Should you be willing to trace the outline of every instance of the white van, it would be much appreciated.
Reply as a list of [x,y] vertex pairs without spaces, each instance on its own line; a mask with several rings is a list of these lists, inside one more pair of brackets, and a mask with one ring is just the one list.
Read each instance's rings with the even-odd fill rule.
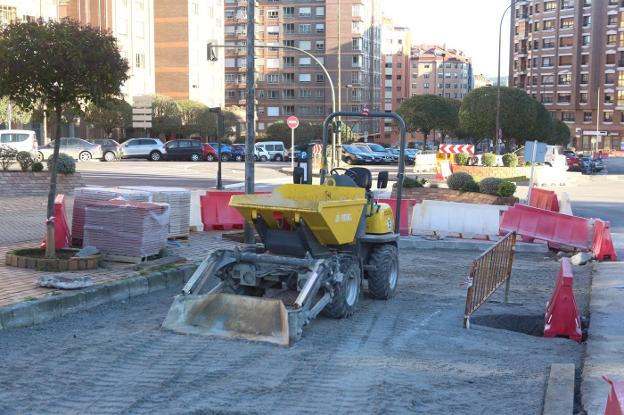
[[31,130],[0,130],[0,146],[5,146],[10,147],[18,151],[26,151],[36,156],[38,149],[38,144],[35,132]]
[[283,142],[277,141],[267,141],[263,142],[259,142],[255,145],[258,150],[263,150],[267,152],[269,156],[269,160],[274,161],[284,161],[285,157],[286,149]]
[[254,147],[254,159],[257,161],[265,162],[269,160],[270,159],[270,155],[269,154],[263,146],[258,146],[257,143]]

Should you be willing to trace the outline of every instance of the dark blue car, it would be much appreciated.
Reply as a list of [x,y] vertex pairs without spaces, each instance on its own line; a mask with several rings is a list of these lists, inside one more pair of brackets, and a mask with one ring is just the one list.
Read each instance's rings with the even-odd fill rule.
[[[224,161],[229,161],[233,159],[233,152],[232,147],[225,143],[221,143],[221,160]],[[210,142],[209,144],[214,148],[218,155],[218,143],[214,142]]]

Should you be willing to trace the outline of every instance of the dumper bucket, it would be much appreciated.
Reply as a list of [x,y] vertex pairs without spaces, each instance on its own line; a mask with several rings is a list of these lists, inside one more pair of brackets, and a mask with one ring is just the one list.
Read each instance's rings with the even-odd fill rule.
[[184,334],[190,334],[209,335],[233,338],[241,338],[249,340],[267,342],[285,346],[289,345],[288,311],[281,300],[230,294],[219,293],[202,295],[177,295],[161,328]]

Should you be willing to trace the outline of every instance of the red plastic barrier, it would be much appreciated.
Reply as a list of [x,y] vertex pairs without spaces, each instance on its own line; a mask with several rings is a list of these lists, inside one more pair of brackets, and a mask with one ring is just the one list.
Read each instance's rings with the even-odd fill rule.
[[603,375],[603,379],[611,385],[611,389],[608,398],[605,410],[605,415],[624,415],[624,382],[620,381],[612,381],[607,377]]
[[608,221],[603,221],[599,219],[596,219],[594,225],[594,233],[593,237],[592,250],[597,260],[602,261],[608,260],[613,261],[617,261],[618,259],[612,240],[609,227],[610,225]]
[[587,219],[536,208],[524,205],[517,204],[512,207],[503,213],[501,220],[500,229],[501,236],[514,230],[525,241],[530,242],[535,239],[547,241],[551,245],[564,245],[588,251],[591,247],[591,221]]
[[[235,209],[229,206],[230,199],[232,195],[239,195],[245,193],[240,191],[207,191],[205,196],[200,196],[201,212],[202,221],[205,230],[221,230],[242,229],[244,225],[244,219],[240,213]],[[266,194],[270,192],[259,192],[255,194]]]
[[[63,194],[58,194],[55,199],[54,206],[54,221],[55,249],[61,249],[71,247],[71,233],[67,222],[67,218]],[[46,247],[47,236],[43,241],[41,245],[42,249]]]
[[557,194],[553,191],[537,188],[532,188],[531,193],[530,206],[555,212],[559,212],[559,204]]
[[573,291],[573,280],[572,265],[569,258],[563,258],[557,278],[555,288],[552,296],[546,307],[545,318],[544,337],[566,336],[575,341],[580,342],[582,338],[582,333],[580,319]]
[[[401,236],[408,236],[410,232],[410,224],[412,213],[413,208],[417,201],[412,199],[403,199],[401,203],[400,231]],[[395,214],[396,210],[396,199],[385,199],[381,198],[375,200],[379,203],[385,203],[389,204]]]

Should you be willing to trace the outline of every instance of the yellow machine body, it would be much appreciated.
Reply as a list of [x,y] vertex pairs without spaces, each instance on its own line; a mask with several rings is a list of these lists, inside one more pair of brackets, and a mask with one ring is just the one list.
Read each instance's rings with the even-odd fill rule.
[[394,216],[392,208],[387,203],[372,203],[368,209],[367,207],[368,212],[366,222],[366,233],[378,235],[386,234],[394,232]]

